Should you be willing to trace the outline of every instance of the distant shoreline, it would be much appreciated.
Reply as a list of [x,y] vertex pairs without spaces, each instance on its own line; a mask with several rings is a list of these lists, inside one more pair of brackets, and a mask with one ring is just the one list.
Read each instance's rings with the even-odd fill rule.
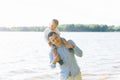
[[[58,27],[61,32],[120,32],[120,26],[118,26],[110,25],[110,26],[102,24],[61,24],[63,25],[59,25]],[[17,31],[22,32],[20,31],[25,32],[32,32],[30,31],[35,32],[43,32],[46,27],[47,26],[24,26],[26,27],[20,26],[22,27],[0,27],[0,31],[11,31],[9,32],[15,31],[15,32]]]

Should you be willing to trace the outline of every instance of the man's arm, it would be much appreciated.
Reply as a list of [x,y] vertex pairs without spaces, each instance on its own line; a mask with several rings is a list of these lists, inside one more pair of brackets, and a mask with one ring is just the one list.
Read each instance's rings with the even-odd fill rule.
[[63,37],[62,40],[62,41],[66,47],[67,48],[74,48],[74,46],[73,45],[68,43]]
[[75,51],[73,51],[77,56],[82,57],[83,53],[81,49],[71,40],[68,40],[68,43],[73,45],[74,46],[73,50]]

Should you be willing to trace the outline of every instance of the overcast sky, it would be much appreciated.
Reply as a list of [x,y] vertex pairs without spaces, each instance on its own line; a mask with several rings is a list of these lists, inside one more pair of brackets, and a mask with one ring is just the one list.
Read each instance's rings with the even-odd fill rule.
[[77,24],[75,23],[82,24],[99,24],[116,25],[120,25],[120,7],[119,0],[0,0],[0,27],[5,26],[9,27],[14,26],[47,26],[49,23],[51,19],[55,18],[59,20],[60,22],[60,24]]

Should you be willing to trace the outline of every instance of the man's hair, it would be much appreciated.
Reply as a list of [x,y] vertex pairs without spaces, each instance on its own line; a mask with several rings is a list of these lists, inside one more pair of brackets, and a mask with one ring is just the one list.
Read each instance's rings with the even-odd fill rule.
[[60,22],[56,19],[52,19],[52,20],[57,26],[59,23]]
[[48,35],[48,41],[50,36],[51,37],[53,34],[59,35],[57,33],[52,31],[52,33],[51,31]]

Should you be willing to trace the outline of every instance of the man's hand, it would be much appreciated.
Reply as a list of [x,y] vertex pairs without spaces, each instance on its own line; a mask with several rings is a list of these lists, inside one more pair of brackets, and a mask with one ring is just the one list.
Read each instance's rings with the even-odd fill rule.
[[56,64],[57,62],[61,65],[64,63],[62,59],[61,61],[59,56],[56,56],[54,59],[53,64]]
[[74,46],[70,44],[66,44],[66,46],[65,44],[66,48],[74,48]]
[[53,61],[53,64],[56,64],[59,60],[60,62],[60,58],[57,54],[57,57],[56,55]]
[[62,40],[64,44],[66,47],[67,48],[74,48],[74,45],[69,44],[64,38],[63,40]]

